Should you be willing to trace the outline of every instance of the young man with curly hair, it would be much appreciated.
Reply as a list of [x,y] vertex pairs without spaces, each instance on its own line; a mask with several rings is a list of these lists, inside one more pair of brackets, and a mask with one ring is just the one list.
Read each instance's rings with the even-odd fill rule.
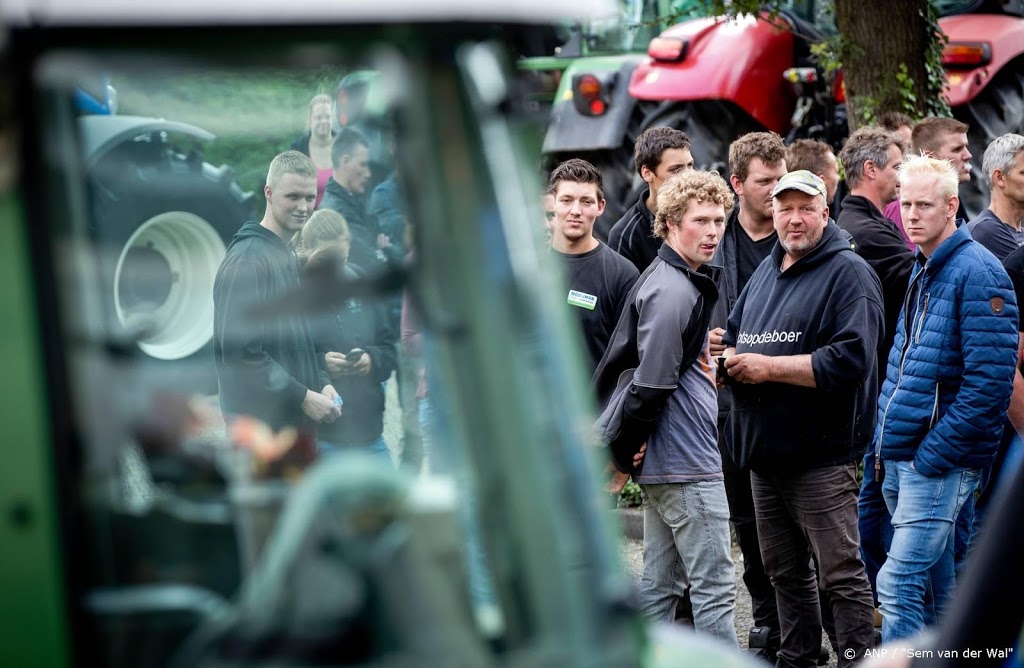
[[[717,440],[717,402],[715,371],[709,351],[708,324],[717,298],[716,269],[708,265],[721,239],[734,198],[723,179],[715,173],[689,171],[669,179],[659,189],[653,232],[664,244],[631,291],[624,310],[594,378],[597,395],[608,406],[599,420],[619,470],[630,473],[641,488],[644,501],[644,560],[640,599],[641,611],[655,620],[672,621],[683,590],[689,584],[695,629],[736,645],[734,622],[735,592],[733,563],[730,554],[729,513]],[[646,455],[635,469],[634,456],[646,442]]]

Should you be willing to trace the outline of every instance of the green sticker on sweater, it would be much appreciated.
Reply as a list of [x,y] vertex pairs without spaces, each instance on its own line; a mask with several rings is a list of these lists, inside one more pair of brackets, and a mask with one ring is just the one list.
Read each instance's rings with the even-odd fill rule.
[[586,293],[574,290],[570,290],[568,294],[568,304],[590,310],[594,310],[597,302],[597,297]]

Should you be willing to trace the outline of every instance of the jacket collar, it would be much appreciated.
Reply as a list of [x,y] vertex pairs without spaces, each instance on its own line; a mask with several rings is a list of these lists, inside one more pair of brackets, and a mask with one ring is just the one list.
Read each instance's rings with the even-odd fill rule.
[[717,282],[720,268],[709,264],[702,265],[695,271],[667,243],[663,243],[658,252],[658,256],[666,263],[678,269],[688,275],[699,288],[703,291],[708,281],[710,281],[713,288]]
[[919,264],[929,266],[936,270],[945,265],[953,256],[957,254],[962,247],[972,242],[972,238],[968,226],[960,225],[953,234],[942,242],[935,250],[931,257],[925,257],[919,249],[915,257]]
[[640,196],[636,205],[637,211],[641,213],[645,218],[648,221],[652,224],[655,217],[646,204],[646,200],[650,194],[650,189],[648,188],[643,191]]

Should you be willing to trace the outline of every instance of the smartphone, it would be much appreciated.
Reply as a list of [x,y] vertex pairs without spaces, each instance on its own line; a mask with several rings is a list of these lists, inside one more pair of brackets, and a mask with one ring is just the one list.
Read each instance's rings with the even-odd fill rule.
[[352,350],[345,354],[345,360],[348,362],[355,362],[359,360],[365,352],[361,349],[356,348]]
[[724,385],[732,384],[733,380],[731,376],[728,373],[725,364],[727,357],[721,356],[717,358],[717,377]]

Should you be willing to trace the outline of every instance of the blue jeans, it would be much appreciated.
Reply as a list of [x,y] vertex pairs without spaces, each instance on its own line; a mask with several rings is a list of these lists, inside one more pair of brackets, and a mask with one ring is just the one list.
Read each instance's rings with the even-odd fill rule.
[[888,557],[878,576],[878,592],[883,620],[882,635],[885,642],[911,636],[921,631],[926,623],[926,595],[930,585],[937,616],[956,588],[953,570],[953,545],[955,520],[968,496],[973,493],[978,483],[979,472],[975,469],[957,468],[942,476],[926,477],[915,470],[912,461],[886,460],[883,492],[887,506],[892,514],[893,538]]
[[393,465],[392,459],[386,443],[382,435],[374,440],[367,443],[334,443],[318,439],[317,448],[320,456],[327,456],[344,451],[361,450],[380,457]]
[[776,588],[781,635],[777,666],[814,666],[819,654],[821,638],[821,616],[819,604],[819,587],[826,592],[834,616],[836,641],[839,646],[838,666],[845,668],[864,656],[873,641],[873,604],[870,585],[860,555],[857,513],[858,493],[855,464],[850,463],[782,474],[751,473],[752,487],[763,563]]
[[729,510],[723,480],[694,482],[641,485],[644,514],[643,571],[640,587],[640,609],[649,618],[667,622],[674,621],[676,603],[681,593],[689,584],[695,629],[713,635],[732,645],[738,645],[734,622],[735,596],[734,565],[731,558],[731,541],[729,529]]
[[875,459],[873,449],[865,455],[863,462],[863,477],[858,502],[858,524],[861,541],[860,551],[871,587],[876,608],[878,603],[877,586],[877,575],[885,561],[892,539],[891,517],[882,492],[882,482],[875,479],[874,463]]

